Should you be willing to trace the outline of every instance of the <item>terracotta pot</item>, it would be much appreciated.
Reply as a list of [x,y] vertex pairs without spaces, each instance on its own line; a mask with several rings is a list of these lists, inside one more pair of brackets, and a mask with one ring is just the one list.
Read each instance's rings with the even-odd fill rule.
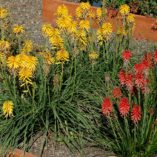
[[13,152],[8,155],[8,157],[36,157],[36,156],[30,153],[28,153],[18,149],[15,149]]
[[[135,27],[134,37],[138,39],[144,39],[150,41],[157,41],[157,31],[156,29],[152,29],[152,27],[154,24],[156,20],[155,18],[147,17],[145,16],[135,15],[136,26]],[[71,15],[74,15],[76,7],[78,7],[79,4],[77,3],[68,2],[60,0],[43,0],[43,12],[42,19],[43,17],[43,22],[51,23],[51,24],[55,25],[55,15],[54,15],[58,6],[64,4],[68,8]],[[117,12],[112,10],[110,11],[111,10],[108,11],[115,15],[109,18],[109,22],[111,22],[115,31],[116,23],[116,19],[115,14],[116,16]],[[92,7],[93,10],[97,9],[95,8],[97,7]]]

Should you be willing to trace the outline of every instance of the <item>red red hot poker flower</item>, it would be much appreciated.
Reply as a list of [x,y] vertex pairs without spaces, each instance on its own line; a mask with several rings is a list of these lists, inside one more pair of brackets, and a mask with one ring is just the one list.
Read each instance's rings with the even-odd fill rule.
[[133,85],[134,85],[133,79],[134,79],[132,74],[128,72],[126,72],[123,70],[121,70],[118,75],[121,85],[126,85],[127,89],[130,91],[134,90],[133,89]]
[[113,92],[114,99],[115,98],[120,98],[122,95],[121,89],[118,87],[114,87]]
[[129,102],[127,98],[125,97],[123,98],[121,98],[119,105],[119,111],[121,115],[121,116],[126,117],[128,115],[130,108]]
[[132,74],[130,73],[126,73],[125,78],[125,84],[128,90],[131,91],[133,90],[133,86],[134,84],[133,79],[134,79]]
[[131,115],[131,119],[134,123],[138,123],[139,120],[140,122],[141,118],[141,109],[139,105],[134,105],[134,107],[132,109]]
[[127,50],[125,50],[124,52],[123,50],[122,57],[124,61],[129,61],[132,56],[132,55],[131,51]]
[[111,99],[107,97],[105,98],[104,99],[102,105],[102,111],[105,116],[110,116],[110,115],[113,110],[112,104],[110,100]]
[[153,65],[153,57],[151,53],[146,53],[144,56],[143,60],[142,61],[143,64],[145,69],[150,69]]
[[143,73],[143,72],[145,68],[143,63],[141,62],[142,63],[138,63],[134,65],[134,69],[136,73]]
[[119,74],[118,75],[121,85],[124,85],[125,83],[125,71],[124,70],[120,70]]
[[145,79],[143,74],[142,73],[139,73],[135,74],[135,83],[138,88],[142,88],[143,87],[145,83]]

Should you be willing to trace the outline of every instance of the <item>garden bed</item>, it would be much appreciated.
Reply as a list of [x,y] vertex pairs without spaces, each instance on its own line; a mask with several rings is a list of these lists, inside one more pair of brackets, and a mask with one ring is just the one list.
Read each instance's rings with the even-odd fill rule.
[[[132,35],[134,23],[139,19],[145,21],[142,17],[136,16],[135,21],[126,6],[124,10],[120,9],[121,25],[117,32],[113,33],[116,29],[115,25],[117,24],[116,18],[117,12],[109,10],[107,16],[109,16],[108,22],[101,13],[101,9],[93,16],[90,11],[96,11],[87,3],[83,3],[78,6],[80,11],[73,17],[69,15],[66,7],[62,5],[55,12],[57,17],[43,19],[49,23],[42,26],[42,33],[44,40],[43,44],[36,48],[31,40],[27,40],[25,28],[21,25],[13,25],[9,20],[9,16],[6,9],[0,7],[0,43],[1,59],[0,78],[1,84],[0,101],[1,105],[0,116],[1,121],[0,126],[0,143],[4,151],[14,148],[20,148],[30,151],[36,156],[51,157],[70,157],[81,156],[90,157],[94,155],[100,157],[112,155],[108,150],[124,157],[141,156],[152,157],[156,152],[155,147],[157,143],[157,116],[155,112],[156,107],[157,71],[157,44],[144,42],[133,42]],[[59,1],[54,1],[53,7],[49,4],[45,10],[49,16],[54,13],[51,9],[57,7]],[[66,5],[70,10],[70,14],[74,15],[76,5],[65,1]],[[18,157],[17,152],[21,156],[25,153],[16,149],[12,156]],[[139,34],[138,33],[138,38],[147,39]],[[92,25],[92,21],[97,24]],[[2,150],[1,154],[6,154]],[[71,152],[68,148],[75,151]],[[131,20],[127,17],[131,16]],[[51,24],[55,25],[54,28]],[[25,156],[30,154],[26,153]],[[135,29],[135,35],[137,34]]]

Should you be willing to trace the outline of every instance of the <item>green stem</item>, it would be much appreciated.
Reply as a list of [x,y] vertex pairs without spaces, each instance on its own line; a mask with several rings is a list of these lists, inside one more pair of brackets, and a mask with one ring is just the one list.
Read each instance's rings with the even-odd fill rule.
[[61,65],[61,73],[60,86],[60,92],[62,87],[63,82],[64,70],[64,62],[62,62]]

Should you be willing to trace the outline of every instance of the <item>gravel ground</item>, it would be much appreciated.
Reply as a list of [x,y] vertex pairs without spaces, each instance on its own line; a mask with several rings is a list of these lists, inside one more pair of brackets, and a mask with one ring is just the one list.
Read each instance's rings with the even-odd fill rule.
[[42,41],[41,32],[41,28],[42,20],[41,22],[42,8],[42,0],[0,0],[0,6],[7,7],[10,12],[11,18],[14,24],[21,24],[25,27],[29,37],[36,42],[40,42]]

